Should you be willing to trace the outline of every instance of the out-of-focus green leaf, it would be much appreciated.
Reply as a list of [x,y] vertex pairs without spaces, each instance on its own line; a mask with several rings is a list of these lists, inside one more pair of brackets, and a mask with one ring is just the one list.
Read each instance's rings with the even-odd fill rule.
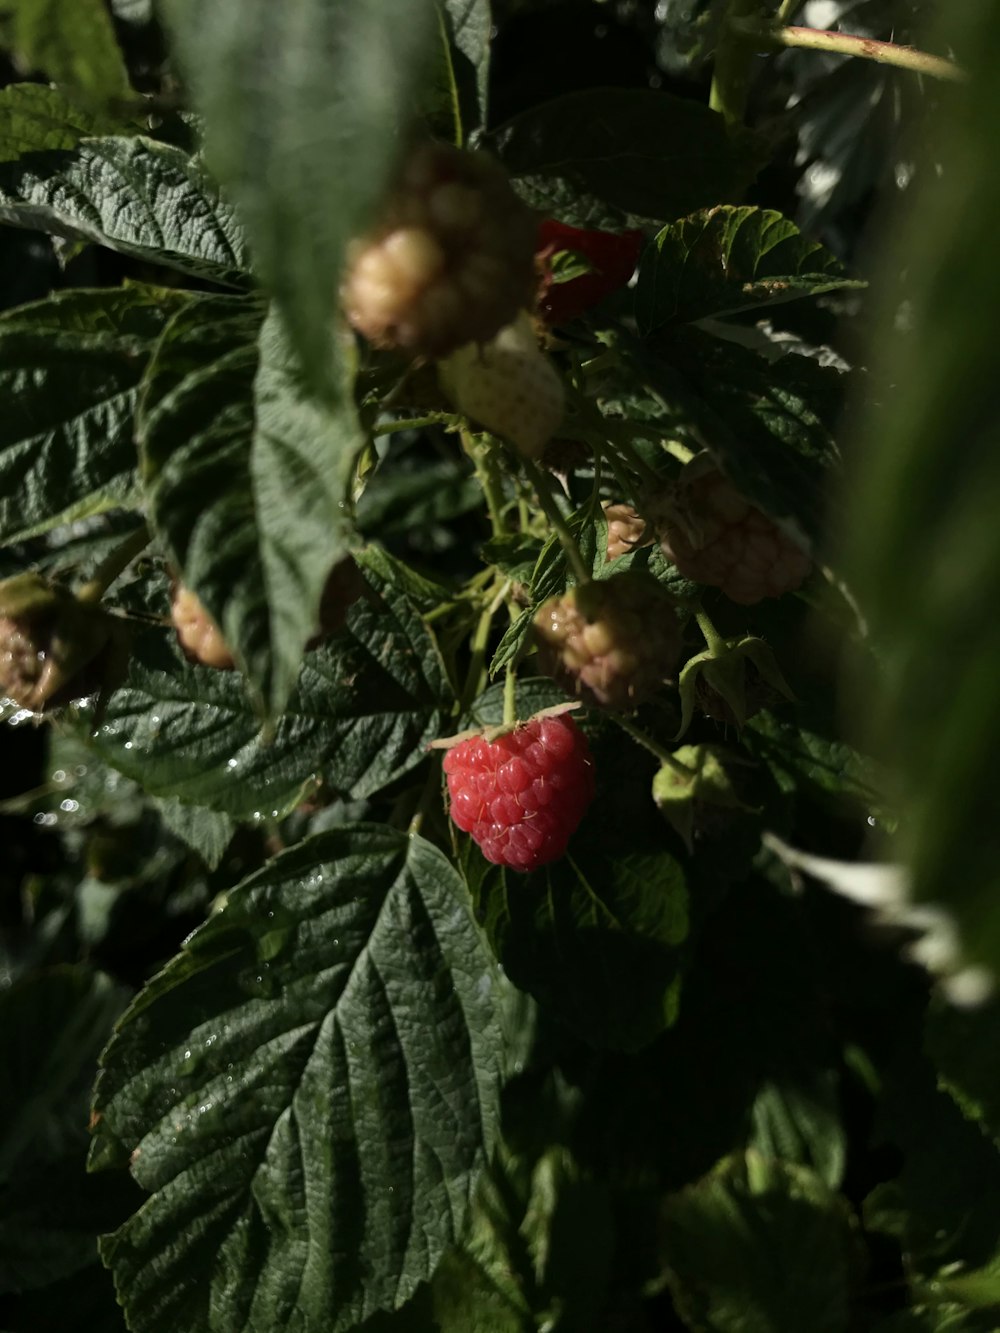
[[849,1207],[811,1171],[750,1153],[723,1161],[708,1177],[667,1199],[664,1211],[664,1248],[674,1300],[689,1327],[710,1329],[717,1333],[844,1333],[849,1328],[853,1261]]
[[1000,822],[996,817],[996,769],[1000,740],[1000,623],[993,610],[1000,600],[1000,387],[995,368],[996,312],[1000,302],[1000,268],[992,260],[1000,187],[995,161],[995,134],[1000,98],[995,72],[1000,54],[1000,31],[989,6],[946,6],[933,39],[967,52],[969,82],[949,89],[941,133],[940,172],[930,171],[885,227],[881,262],[907,271],[906,332],[899,332],[896,293],[885,301],[872,356],[879,389],[859,418],[854,440],[852,502],[844,532],[845,551],[858,597],[885,669],[884,688],[860,701],[897,772],[902,794],[899,851],[912,866],[916,897],[944,902],[957,919],[967,959],[994,969],[1000,959]]
[[270,0],[168,0],[162,7],[199,111],[204,115],[208,157],[240,206],[262,276],[276,296],[309,387],[321,397],[338,402],[344,394],[334,355],[334,312],[343,251],[348,240],[365,228],[405,139],[401,134],[426,54],[435,35],[436,19],[433,0],[418,0],[403,14],[388,0],[318,0],[276,5]]
[[302,1320],[345,1333],[375,1311],[402,1306],[459,1234],[495,1133],[500,1079],[501,980],[470,915],[461,882],[440,851],[421,839],[375,825],[357,825],[317,836],[286,852],[230,893],[226,908],[192,936],[183,952],[147,986],[128,1011],[104,1057],[96,1101],[99,1118],[92,1159],[97,1167],[129,1160],[135,1180],[152,1195],[127,1223],[101,1243],[133,1331],[202,1327],[209,1306],[226,1328],[300,1329]]
[[862,282],[848,278],[841,263],[818,242],[806,240],[791,221],[775,211],[748,206],[732,207],[722,206],[696,213],[664,228],[642,255],[636,287],[636,319],[645,334],[671,323],[684,323],[714,315],[729,314],[843,288],[864,286]]
[[6,0],[0,26],[0,39],[24,74],[42,71],[53,81],[92,101],[106,101],[129,94],[129,80],[104,0]]

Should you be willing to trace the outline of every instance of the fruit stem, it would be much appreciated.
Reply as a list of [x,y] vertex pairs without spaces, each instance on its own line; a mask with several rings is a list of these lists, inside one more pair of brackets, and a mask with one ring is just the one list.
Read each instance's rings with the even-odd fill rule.
[[687,777],[692,777],[694,771],[676,759],[673,754],[647,736],[637,727],[627,719],[619,715],[614,715],[614,719],[621,728],[634,740],[664,764],[680,775]]
[[420,417],[404,418],[382,423],[374,426],[371,433],[375,437],[407,430],[416,430],[425,428],[432,425],[454,423],[456,419],[455,414],[441,411],[432,412]]
[[503,723],[504,727],[513,727],[517,720],[516,705],[516,669],[513,663],[507,663],[504,690]]
[[471,659],[459,702],[459,714],[466,713],[479,692],[484,682],[486,653],[493,619],[498,609],[504,603],[509,587],[509,582],[504,581],[497,594],[492,597],[481,613],[470,643]]
[[146,524],[142,524],[116,547],[106,559],[100,563],[93,576],[77,592],[77,599],[82,602],[96,604],[100,601],[108,589],[136,556],[150,544],[152,535]]
[[911,47],[852,34],[794,26],[765,27],[736,18],[732,24],[734,33],[754,46],[775,49],[786,47],[830,52],[865,59],[949,81],[962,82],[968,77],[965,71],[952,60],[927,53]]
[[787,24],[803,3],[803,0],[783,0],[774,17],[774,23],[778,25],[783,25]]
[[703,608],[698,607],[695,612],[695,619],[704,638],[711,657],[716,658],[724,655],[727,650],[727,643]]
[[467,429],[462,428],[460,433],[464,450],[472,458],[477,476],[482,487],[486,501],[492,529],[494,537],[502,535],[507,531],[502,510],[502,496],[500,490],[500,479],[489,446],[477,441]]
[[532,459],[522,459],[523,467],[534,488],[540,504],[548,520],[559,539],[578,584],[585,584],[591,581],[591,574],[584,562],[575,538],[549,489],[550,479],[544,476]]

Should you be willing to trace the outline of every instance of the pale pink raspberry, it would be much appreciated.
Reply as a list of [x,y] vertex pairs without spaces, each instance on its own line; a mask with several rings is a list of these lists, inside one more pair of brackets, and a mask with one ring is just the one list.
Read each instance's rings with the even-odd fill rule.
[[607,560],[611,562],[648,542],[645,522],[633,507],[623,503],[604,502],[603,507],[608,530],[607,543]]
[[717,587],[737,604],[748,605],[798,589],[810,571],[811,562],[807,554],[778,528],[771,519],[745,499],[719,471],[710,471],[688,481],[682,481],[663,506],[663,515],[658,524],[663,551],[673,562],[681,574],[695,582]]

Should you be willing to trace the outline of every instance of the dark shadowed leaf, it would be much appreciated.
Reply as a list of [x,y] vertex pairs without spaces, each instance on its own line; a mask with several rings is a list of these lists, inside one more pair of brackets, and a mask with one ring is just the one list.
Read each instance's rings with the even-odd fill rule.
[[708,1177],[667,1199],[664,1211],[664,1249],[674,1299],[689,1328],[711,1328],[716,1333],[845,1333],[849,1327],[853,1261],[850,1213],[846,1203],[809,1170],[750,1153],[723,1161]]
[[665,324],[689,322],[714,315],[726,314],[864,284],[848,278],[840,262],[818,242],[806,240],[792,222],[775,211],[748,206],[734,207],[719,206],[687,217],[663,229],[643,254],[636,289],[636,318],[643,333],[650,333]]
[[408,6],[405,21],[390,0],[310,0],[292,5],[263,0],[170,0],[162,6],[199,110],[205,117],[207,154],[240,206],[261,272],[279,301],[308,383],[322,397],[337,400],[343,391],[333,357],[333,317],[344,244],[365,225],[403,145],[401,131],[424,56],[436,33],[434,3],[424,0]]
[[461,1230],[478,1174],[494,1137],[500,1077],[500,979],[469,913],[462,884],[441,853],[423,840],[377,826],[359,825],[317,836],[282,855],[231,893],[225,910],[211,919],[131,1006],[106,1054],[98,1092],[97,1166],[130,1157],[133,1176],[153,1197],[102,1246],[135,1333],[207,1326],[208,1311],[221,1326],[299,1330],[302,1319],[335,1333],[407,1300]]
[[520,114],[490,134],[490,142],[532,205],[571,222],[563,205],[569,198],[579,210],[581,195],[633,219],[668,221],[738,195],[756,174],[755,141],[743,133],[729,135],[722,117],[701,103],[650,90],[602,88],[567,94]]
[[141,377],[164,324],[186,301],[184,294],[137,286],[103,291],[70,291],[0,316],[0,387],[6,406],[0,425],[0,540],[11,542],[76,518],[135,501],[136,456],[133,420]]

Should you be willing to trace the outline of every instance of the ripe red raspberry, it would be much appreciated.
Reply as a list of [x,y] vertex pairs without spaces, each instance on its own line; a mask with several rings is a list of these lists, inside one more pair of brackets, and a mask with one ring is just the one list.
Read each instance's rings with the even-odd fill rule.
[[564,714],[533,719],[491,742],[481,735],[468,739],[446,752],[444,763],[454,823],[473,838],[489,861],[524,873],[561,857],[595,793],[593,763],[587,742],[570,717]]
[[667,502],[659,533],[664,552],[673,562],[681,574],[693,581],[719,588],[734,602],[745,606],[798,589],[811,568],[810,558],[763,513],[744,498],[720,472],[712,470],[680,483]]
[[218,627],[194,592],[182,585],[177,585],[174,589],[171,600],[171,616],[180,646],[189,661],[221,670],[232,670],[235,665],[234,659]]
[[535,616],[533,628],[541,670],[591,704],[623,711],[631,710],[653,694],[674,668],[680,651],[680,634],[670,600],[653,578],[637,570],[608,580],[582,585],[545,602]]
[[466,343],[487,340],[514,318],[519,308],[531,304],[534,286],[535,217],[515,195],[503,168],[488,156],[437,143],[420,146],[411,156],[374,232],[349,247],[347,272],[341,291],[350,324],[376,345],[403,348],[417,355],[442,356]]
[[634,508],[626,504],[605,502],[603,508],[608,530],[607,539],[607,561],[611,562],[633,550],[648,543],[649,539],[646,535],[646,524]]
[[[566,324],[627,283],[634,272],[643,243],[643,232],[633,230],[618,234],[600,230],[576,228],[552,219],[546,219],[539,225],[537,261],[542,273],[542,288],[539,300],[539,313],[551,325]],[[562,251],[581,256],[591,265],[591,270],[567,281],[555,283],[552,268],[552,256]]]
[[538,459],[563,417],[565,398],[562,380],[549,357],[538,345],[532,322],[525,312],[484,345],[471,344],[461,348],[438,364],[442,385],[458,409],[491,432],[506,439],[523,457]]

